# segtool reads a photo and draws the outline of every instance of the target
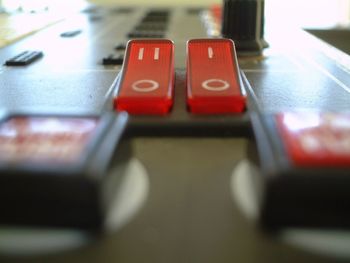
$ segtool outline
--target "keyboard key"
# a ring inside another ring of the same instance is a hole
[[[128,38],[163,38],[164,36],[164,32],[162,31],[133,31],[127,34]]]
[[[124,55],[122,54],[118,55],[109,55],[109,56],[102,59],[102,64],[105,65],[122,65],[124,60]]]
[[[125,51],[126,47],[126,44],[122,43],[120,43],[115,46],[115,50],[120,51]]]
[[[60,34],[61,37],[67,38],[71,38],[76,36],[80,34],[81,32],[82,34],[82,30],[71,30],[73,31],[68,31]]]
[[[5,64],[7,66],[25,66],[30,64],[42,57],[43,57],[43,52],[37,51],[24,51],[18,55],[6,61]]]

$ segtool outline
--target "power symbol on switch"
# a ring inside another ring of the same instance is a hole
[[[151,92],[159,88],[159,83],[153,80],[143,79],[145,80],[139,80],[133,83],[132,85],[132,89],[138,92]]]
[[[207,90],[212,91],[223,91],[229,88],[230,86],[228,82],[220,79],[209,79],[202,82],[202,87]]]

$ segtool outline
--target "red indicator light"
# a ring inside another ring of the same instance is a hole
[[[199,114],[212,114],[239,113],[243,112],[245,108],[246,97],[242,94],[241,85],[241,81],[238,69],[237,59],[233,41],[228,39],[195,39],[189,41],[187,45],[187,102],[191,112]]]
[[[306,112],[295,112],[293,113],[285,113],[276,115],[277,128],[281,135],[285,147],[289,157],[295,165],[305,167],[317,167],[350,166],[350,114],[340,113],[328,113]]]
[[[21,162],[33,162],[37,163],[44,162],[67,164],[73,163],[79,160],[84,151],[90,138],[98,125],[98,120],[93,118],[56,117],[14,117],[0,124],[0,162],[20,163]]]
[[[122,71],[120,84],[118,94],[114,101],[114,107],[119,111],[126,111],[132,114],[141,114],[162,115],[169,112],[173,103],[174,77],[174,46],[173,41],[162,39],[160,40],[131,40],[128,44]]]

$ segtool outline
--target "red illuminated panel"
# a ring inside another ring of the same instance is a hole
[[[126,111],[132,114],[151,114],[162,115],[168,113],[172,106],[173,102],[174,78],[174,45],[172,41],[168,40],[131,40],[128,44],[125,60],[123,67],[120,86],[118,94],[114,101],[115,107],[118,111]]]
[[[350,166],[350,114],[336,113],[298,112],[300,113],[286,113],[278,114],[276,118],[278,130],[282,136],[285,147],[290,158],[296,166],[310,167]]]
[[[231,40],[225,39],[197,39],[188,41],[187,50],[187,102],[191,112],[199,114],[212,114],[235,113],[240,113],[244,111],[245,107],[246,98],[242,93],[237,61],[234,44]]]
[[[98,124],[97,119],[91,118],[77,118],[45,117],[14,117],[0,124],[0,161],[14,163],[24,162],[47,163],[58,163],[62,164],[73,163],[79,160],[84,151],[90,137]]]

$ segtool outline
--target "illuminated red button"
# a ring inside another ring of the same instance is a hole
[[[277,127],[282,137],[283,142],[289,157],[295,165],[303,167],[322,167],[345,166],[350,167],[350,114],[339,113],[296,112],[298,113],[283,113],[276,116]]]
[[[195,39],[189,41],[187,45],[187,101],[190,111],[194,113],[203,114],[241,113],[245,110],[246,97],[242,93],[241,81],[239,73],[235,49],[233,41],[226,39]]]
[[[11,118],[0,124],[0,162],[20,163],[21,162],[48,163],[54,163],[69,164],[77,162],[86,149],[89,140],[98,126],[98,120],[94,118],[62,117],[24,117],[19,116]]]
[[[114,101],[115,108],[119,111],[126,111],[132,114],[149,114],[162,115],[169,112],[173,103],[174,77],[174,45],[172,41],[168,40],[131,40],[128,44],[123,67],[122,72],[120,85],[118,93]]]

